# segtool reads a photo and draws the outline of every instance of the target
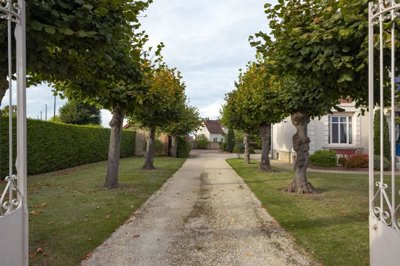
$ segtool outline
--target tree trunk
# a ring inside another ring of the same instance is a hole
[[[104,187],[111,189],[118,187],[118,177],[120,157],[121,134],[122,130],[122,126],[124,117],[124,113],[122,109],[118,105],[113,107],[113,114],[112,119],[109,124],[111,128],[110,141],[109,147],[108,160],[107,173],[105,182]]]
[[[247,164],[250,164],[250,151],[249,146],[250,138],[249,134],[245,132],[243,136],[244,136],[244,140],[243,138],[244,144],[244,159]]]
[[[177,151],[177,137],[175,136],[171,136],[171,155],[174,159],[175,158],[178,156]]]
[[[154,146],[155,138],[156,128],[152,128],[151,130],[150,128],[150,134],[149,139],[147,143],[147,147],[145,157],[145,163],[143,167],[143,169],[148,170],[154,170],[155,168],[153,163],[154,159]]]
[[[307,179],[307,173],[306,173],[308,165],[309,149],[310,138],[307,137],[307,127],[310,121],[310,117],[303,113],[295,113],[291,115],[291,119],[293,124],[296,128],[297,132],[293,137],[293,148],[297,154],[296,162],[294,166],[295,174],[293,181],[287,188],[287,192],[297,193],[302,194],[307,194],[314,193],[314,188],[311,183]]]
[[[271,130],[271,126],[270,124],[268,125],[264,125],[260,126],[260,135],[262,143],[262,150],[261,161],[259,167],[260,171],[271,171],[270,159],[269,158],[270,144]]]

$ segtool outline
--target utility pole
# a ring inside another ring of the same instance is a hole
[[[53,118],[53,122],[56,122],[56,99],[57,95],[54,95],[54,111]]]
[[[47,104],[45,104],[45,121],[47,121]]]

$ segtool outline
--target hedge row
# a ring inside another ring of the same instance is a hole
[[[28,174],[32,175],[64,169],[90,163],[107,160],[110,133],[110,129],[59,124],[35,120],[27,120],[28,137]],[[0,174],[3,179],[8,173],[8,117],[1,118],[0,155]],[[135,133],[132,131],[124,131],[122,135],[121,146],[121,157],[133,156],[135,147]],[[14,121],[14,157],[16,156],[15,129],[15,118]]]

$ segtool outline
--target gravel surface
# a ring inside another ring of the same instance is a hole
[[[309,265],[313,264],[306,253],[295,245],[293,240],[274,220],[266,211],[258,200],[243,181],[224,160],[231,155],[209,152],[194,151],[192,157],[186,161],[183,167],[124,224],[107,240],[95,250],[90,258],[82,262],[83,266],[96,265],[107,266],[111,265],[122,266],[128,265],[157,266],[180,265],[185,266],[208,265],[212,266],[221,265],[233,266],[238,265]]]

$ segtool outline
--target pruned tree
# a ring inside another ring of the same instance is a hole
[[[278,83],[286,101],[284,108],[290,115],[297,132],[293,137],[293,146],[297,154],[297,159],[294,167],[296,172],[292,183],[288,186],[287,191],[301,193],[314,193],[314,188],[307,178],[308,154],[310,140],[307,135],[307,126],[312,118],[319,117],[338,109],[339,99],[349,97],[359,105],[365,104],[367,100],[367,57],[368,53],[367,38],[368,34],[367,9],[368,1],[361,0],[353,1],[326,1],[322,0],[314,1],[309,0],[303,1],[281,0],[274,7],[267,3],[265,11],[267,15],[271,31],[269,35],[265,33],[258,33],[251,41],[268,60],[266,61],[268,69],[278,78]]]
[[[282,121],[287,115],[286,110],[282,106],[284,103],[280,89],[276,84],[275,77],[269,73],[266,65],[260,55],[259,55],[256,62],[249,63],[246,72],[240,76],[239,87],[238,91],[240,92],[241,97],[238,108],[243,113],[243,117],[247,124],[252,124],[259,130],[262,146],[262,150],[261,161],[259,167],[261,171],[270,171],[271,167],[269,157],[272,124]]]
[[[202,124],[202,120],[199,112],[197,108],[188,105],[187,103],[183,102],[177,106],[178,108],[178,113],[175,120],[169,123],[161,129],[164,132],[171,136],[171,157],[178,157],[177,150],[177,137],[184,137],[200,128]]]
[[[147,77],[150,72],[147,61],[144,55],[143,47],[147,40],[147,36],[144,32],[139,30],[140,26],[138,15],[145,10],[151,1],[144,2],[138,1],[118,1],[104,2],[109,9],[99,9],[92,6],[94,13],[100,12],[102,20],[97,27],[100,27],[99,37],[104,36],[104,43],[98,45],[92,44],[85,51],[71,51],[56,53],[55,57],[64,59],[69,63],[73,62],[74,66],[69,68],[67,72],[51,76],[39,72],[38,76],[47,79],[54,84],[56,89],[72,99],[84,99],[112,112],[112,119],[109,124],[111,129],[107,171],[104,186],[108,188],[114,188],[118,186],[121,134],[124,117],[128,114],[132,113],[146,93],[148,87],[147,82]]]
[[[247,164],[250,164],[250,150],[249,146],[250,140],[250,134],[252,130],[256,127],[251,121],[247,120],[244,113],[242,108],[240,108],[241,102],[244,100],[240,97],[247,96],[240,93],[238,84],[236,84],[237,89],[236,89],[231,92],[227,93],[225,99],[226,103],[222,106],[221,115],[221,121],[222,125],[226,126],[226,127],[238,130],[243,131],[244,156],[244,159]]]
[[[149,90],[141,101],[140,107],[135,109],[135,110],[129,118],[133,124],[137,125],[141,128],[148,130],[149,134],[145,156],[145,161],[143,169],[150,170],[155,169],[154,164],[154,143],[157,129],[161,129],[179,120],[180,111],[184,102],[185,96],[184,92],[185,88],[182,78],[179,72],[174,69],[170,69],[165,64],[160,64],[149,77]]]

